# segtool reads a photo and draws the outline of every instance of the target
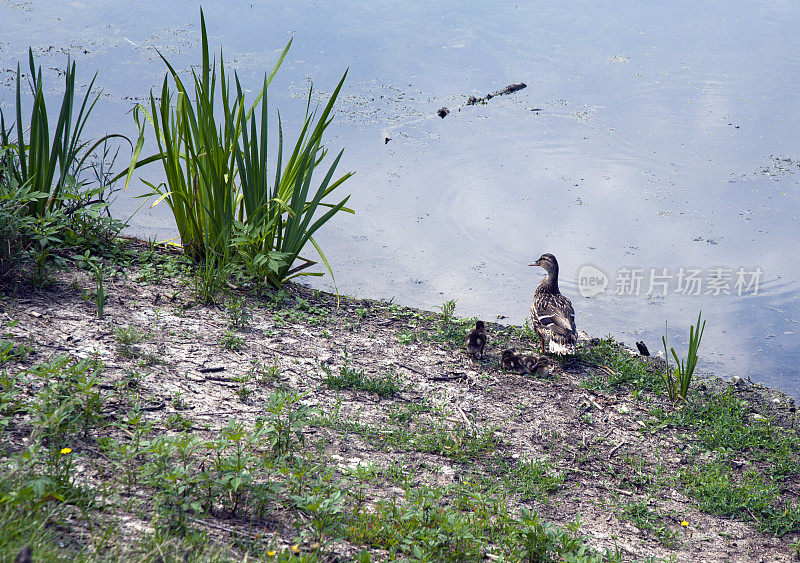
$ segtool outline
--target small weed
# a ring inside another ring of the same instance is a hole
[[[102,265],[92,264],[94,274],[96,283],[96,289],[95,300],[97,315],[98,318],[102,318],[104,314],[104,308],[107,301],[107,296],[104,283],[104,273]]]
[[[23,362],[30,355],[34,353],[33,349],[23,344],[16,344],[13,340],[0,337],[0,366],[1,366],[10,361]]]
[[[236,376],[232,379],[240,384],[237,390],[237,395],[243,403],[248,403],[250,398],[253,393],[253,389],[249,388],[248,384],[253,378],[252,371],[242,376]]]
[[[539,338],[534,329],[530,325],[528,320],[526,319],[524,323],[518,330],[518,338],[526,340],[531,340],[534,342],[538,342]]]
[[[118,353],[123,357],[128,358],[132,358],[138,355],[138,351],[136,345],[150,338],[151,335],[133,326],[117,327],[112,328],[118,345]]]
[[[242,337],[239,336],[234,332],[230,330],[227,330],[220,339],[220,345],[224,348],[233,351],[239,351],[242,349],[244,341]]]
[[[180,412],[174,412],[167,415],[166,422],[166,427],[179,432],[187,432],[192,429],[194,422],[191,418],[186,416]]]
[[[300,401],[304,396],[294,392],[278,390],[270,395],[267,401],[266,410],[270,416],[257,418],[256,423],[256,429],[262,432],[276,456],[291,454],[305,445],[305,438],[302,430],[310,424],[315,411]]]
[[[353,468],[348,469],[347,472],[356,479],[364,483],[374,482],[381,473],[380,467],[373,463],[362,464],[360,463]]]
[[[402,329],[397,335],[398,341],[404,345],[408,345],[414,343],[417,339],[417,335],[413,332],[407,329]]]
[[[441,312],[439,324],[437,331],[433,336],[435,340],[446,343],[452,348],[462,347],[468,331],[475,326],[476,319],[472,318],[466,319],[457,319],[454,315],[457,300],[449,300],[437,307]]]
[[[32,406],[36,423],[41,427],[40,432],[46,436],[51,447],[60,446],[81,427],[85,436],[90,428],[103,422],[102,408],[106,398],[100,391],[99,382],[103,367],[102,363],[92,358],[77,361],[65,356],[58,356],[49,361],[32,367],[29,372],[44,383]]]
[[[679,543],[679,537],[677,531],[662,523],[663,516],[657,512],[649,509],[647,501],[637,501],[631,500],[625,506],[622,514],[622,518],[629,521],[642,531],[652,533],[662,546],[672,549],[678,548]]]
[[[173,395],[171,401],[173,408],[180,410],[185,410],[189,408],[189,404],[186,401],[182,392],[176,391]]]
[[[248,374],[249,378],[261,384],[270,384],[276,382],[279,378],[281,374],[281,368],[279,364],[275,363],[271,365],[267,365],[265,362],[257,360],[253,360]]]
[[[457,299],[453,299],[444,302],[441,306],[437,306],[441,313],[441,328],[446,331],[454,321],[454,312],[456,307]]]
[[[251,316],[246,303],[243,298],[237,296],[236,298],[229,300],[226,306],[226,310],[229,318],[229,327],[232,329],[241,329],[247,327]]]

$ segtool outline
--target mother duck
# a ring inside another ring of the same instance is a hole
[[[568,354],[574,354],[576,350],[577,332],[574,317],[574,310],[570,300],[560,293],[558,283],[559,267],[555,256],[546,252],[537,261],[529,265],[543,267],[547,273],[547,277],[540,282],[535,292],[530,314],[532,326],[541,340],[542,353]]]

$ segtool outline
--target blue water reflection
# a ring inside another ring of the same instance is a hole
[[[688,326],[701,307],[708,322],[703,349],[706,369],[759,380],[800,396],[798,278],[800,262],[796,249],[800,169],[800,114],[797,110],[800,62],[796,33],[800,26],[798,1],[698,3],[627,2],[497,3],[418,2],[273,3],[229,1],[203,2],[211,37],[250,88],[255,88],[291,35],[295,44],[269,95],[290,129],[297,124],[310,78],[324,94],[348,66],[351,71],[328,142],[346,149],[342,167],[358,172],[346,185],[357,215],[338,218],[319,235],[343,293],[386,298],[427,308],[458,297],[458,314],[523,322],[539,274],[525,265],[545,251],[556,253],[562,265],[562,290],[573,298],[580,328],[658,347],[665,319],[670,323],[672,344],[683,347]],[[127,111],[163,79],[156,46],[182,70],[198,60],[198,2],[44,1],[8,2],[1,9],[2,107],[12,104],[12,70],[31,44],[44,67],[58,68],[67,52],[77,59],[85,82],[96,69],[105,92],[91,132],[134,131]],[[613,289],[589,300],[578,296],[577,272],[583,264],[595,264],[613,277],[620,269],[762,268],[764,281],[758,296],[745,296],[615,295]],[[131,220],[135,234],[166,237],[174,233],[165,208],[158,207]],[[521,80],[529,88],[481,106],[463,106],[469,94],[480,96]],[[138,202],[127,196],[116,205],[119,214],[130,213]],[[452,110],[444,120],[434,114],[443,105]],[[157,169],[142,174],[158,182]],[[329,278],[313,283],[331,289]],[[144,191],[138,182],[127,195]]]

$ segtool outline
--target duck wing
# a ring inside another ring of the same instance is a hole
[[[535,297],[533,311],[536,317],[536,321],[554,333],[567,337],[572,336],[576,334],[576,327],[574,317],[574,310],[570,300],[566,297],[560,294],[540,294]]]

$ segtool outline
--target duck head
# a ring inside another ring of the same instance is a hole
[[[545,253],[535,262],[528,266],[538,266],[544,268],[550,276],[557,277],[559,268],[558,263],[554,255],[549,253]]]
[[[483,321],[479,320],[477,321],[476,322],[475,329],[480,332],[484,332],[485,328],[485,325]]]

